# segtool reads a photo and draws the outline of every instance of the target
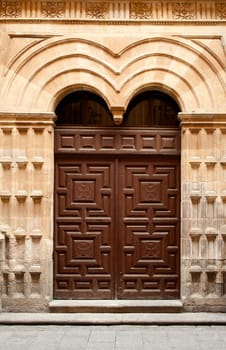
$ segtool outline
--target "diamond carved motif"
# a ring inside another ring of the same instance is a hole
[[[74,184],[74,199],[80,201],[86,201],[93,202],[94,200],[94,189],[95,187],[94,182],[88,181],[75,181]]]
[[[152,4],[148,3],[143,3],[138,2],[134,3],[131,3],[130,6],[130,18],[135,19],[150,19],[152,16]]]
[[[22,9],[20,1],[0,1],[0,17],[11,17],[16,18],[20,16],[21,16]]]
[[[173,4],[173,15],[174,19],[183,19],[187,20],[192,19],[195,17],[195,7],[194,3],[190,2],[177,2]]]
[[[41,4],[41,12],[43,16],[51,18],[56,18],[63,17],[65,10],[65,2],[59,1],[42,1]]]
[[[77,259],[81,259],[83,258],[88,259],[86,258],[90,259],[94,258],[94,242],[90,240],[76,240],[78,241],[74,241],[74,258]]]
[[[141,258],[143,259],[147,259],[160,258],[161,254],[160,255],[161,251],[160,241],[149,241],[143,240],[145,241],[141,241]]]
[[[152,181],[152,182],[149,181],[143,182],[144,181],[140,182],[140,188],[141,192],[140,194],[141,202],[160,202],[161,200],[161,183]]]
[[[91,2],[87,2],[86,7],[86,12],[88,17],[90,18],[101,19],[105,19],[109,9],[109,4],[105,2],[94,2],[96,3]]]

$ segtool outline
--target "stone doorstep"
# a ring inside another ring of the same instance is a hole
[[[155,325],[153,326],[165,325],[169,326],[174,325],[222,325],[226,326],[226,313],[188,313],[184,312],[180,313],[143,313],[145,314],[137,313],[60,313],[8,313],[0,312],[0,325],[92,325],[96,326],[107,325]]]
[[[179,300],[52,300],[49,304],[49,311],[52,313],[178,313],[183,311],[183,303]]]

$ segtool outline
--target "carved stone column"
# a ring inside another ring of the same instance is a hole
[[[52,297],[52,279],[51,275],[52,255],[51,251],[53,235],[52,231],[53,209],[53,171],[54,167],[53,158],[53,122],[55,115],[51,113],[44,114],[29,114],[1,113],[0,118],[0,175],[1,179],[0,198],[0,227],[8,227],[4,231],[0,229],[0,292],[3,311],[43,311],[47,309],[48,300]]]
[[[196,311],[209,311],[213,310],[226,311],[226,294],[224,281],[226,268],[226,259],[224,245],[225,218],[226,164],[226,115],[222,114],[188,114],[180,113],[180,117],[182,130],[181,179],[182,185],[181,202],[181,230],[182,248],[181,252],[182,298],[186,309]]]
[[[3,233],[3,232],[0,231],[0,313],[2,310],[2,302],[3,284],[3,266],[5,258],[5,237]]]

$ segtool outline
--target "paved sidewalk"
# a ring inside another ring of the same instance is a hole
[[[130,326],[126,325],[110,326],[103,326],[53,325],[49,326],[39,325],[16,325],[0,325],[0,350],[96,350],[192,350],[226,350],[226,326],[182,326]]]

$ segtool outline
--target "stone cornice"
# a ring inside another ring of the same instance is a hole
[[[96,21],[116,23],[145,22],[161,23],[190,22],[212,23],[226,21],[226,0],[218,1],[209,1],[205,0],[201,1],[177,1],[173,0],[163,1],[154,0],[150,1],[132,1],[126,0],[122,1],[112,1],[108,0],[102,1],[61,0],[53,1],[27,0],[13,1],[15,0],[8,0],[4,1],[0,0],[0,21],[13,21],[18,20],[39,22],[52,20],[80,23]]]
[[[36,123],[43,124],[52,124],[56,118],[56,117],[55,113],[49,113],[51,112],[43,113],[38,113],[34,112],[28,113],[20,113],[0,112],[0,125],[4,125],[19,124],[21,125],[26,124],[38,124]]]
[[[181,126],[192,127],[209,127],[207,126],[215,127],[219,126],[219,127],[223,126],[226,127],[226,113],[186,113],[180,112],[178,116],[179,119],[181,123]]]

